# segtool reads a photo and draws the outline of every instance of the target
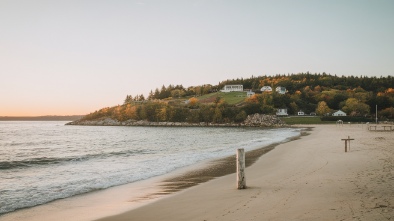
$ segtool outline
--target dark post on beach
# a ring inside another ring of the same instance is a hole
[[[350,141],[355,139],[351,139],[349,135],[347,139],[341,139],[341,140],[345,141],[345,152],[347,152],[347,144],[349,141],[349,151],[350,149]]]
[[[237,188],[240,189],[246,189],[245,171],[245,153],[243,148],[239,149],[237,149],[237,154],[236,158],[237,164]]]

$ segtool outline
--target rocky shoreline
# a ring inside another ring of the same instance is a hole
[[[115,119],[109,118],[102,119],[90,121],[86,120],[78,120],[70,122],[65,125],[71,125],[94,126],[144,126],[167,127],[285,127],[289,126],[282,121],[275,115],[254,114],[248,116],[244,122],[240,123],[210,123],[202,122],[198,123],[178,122],[151,122],[144,120],[136,121],[138,120],[133,120],[119,121]]]

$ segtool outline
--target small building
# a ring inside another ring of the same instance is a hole
[[[348,115],[344,112],[340,110],[339,110],[335,112],[331,115],[334,116],[346,116]]]
[[[228,93],[226,92],[241,91],[242,93],[243,89],[243,85],[225,85],[223,89],[222,88],[221,92],[225,92]]]
[[[276,92],[278,92],[280,94],[285,94],[286,92],[286,88],[284,87],[279,86],[276,88]]]
[[[299,115],[297,116],[304,116],[306,114],[301,110],[300,111],[299,110],[297,114]]]
[[[272,88],[269,86],[263,86],[260,90],[260,91],[265,92],[272,92]]]
[[[251,97],[251,96],[255,95],[255,92],[251,91],[253,90],[248,90],[250,91],[247,91],[247,97]]]
[[[279,116],[288,116],[287,109],[288,108],[279,108],[281,109],[277,109],[276,115]]]

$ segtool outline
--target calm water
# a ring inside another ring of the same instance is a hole
[[[0,122],[0,214],[10,212],[20,208],[30,207],[58,199],[109,187],[145,179],[170,172],[178,168],[194,164],[203,160],[218,158],[235,154],[235,150],[242,147],[248,150],[254,149],[274,143],[283,141],[300,133],[298,129],[272,129],[268,130],[233,128],[169,128],[147,127],[114,127],[64,126],[65,122]]]

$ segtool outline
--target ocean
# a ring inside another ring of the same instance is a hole
[[[142,180],[169,173],[177,169],[195,164],[202,161],[234,155],[237,148],[243,148],[247,151],[259,148],[283,141],[300,134],[300,130],[293,128],[266,129],[254,128],[172,127],[137,127],[103,126],[66,126],[64,121],[56,122],[0,121],[0,215],[20,209],[47,203],[51,201],[93,191]]]

